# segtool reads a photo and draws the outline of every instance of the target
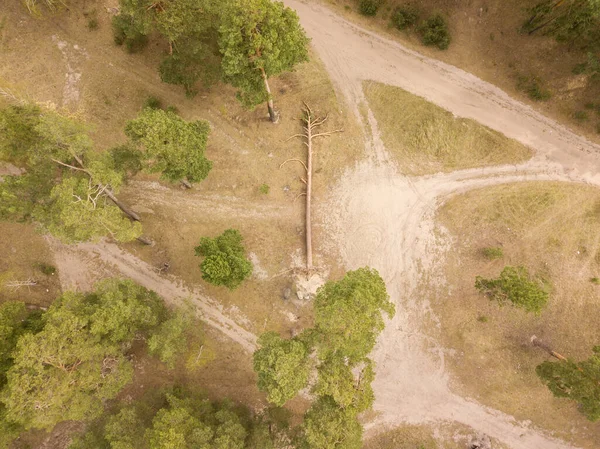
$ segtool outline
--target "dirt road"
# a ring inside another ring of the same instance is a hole
[[[419,282],[444,282],[435,276],[448,242],[435,231],[434,213],[446,197],[470,189],[498,183],[537,179],[582,182],[600,185],[600,147],[590,142],[511,98],[499,89],[455,67],[427,58],[396,43],[351,24],[324,7],[295,0],[284,1],[298,12],[302,23],[331,76],[339,93],[344,96],[360,122],[359,105],[366,103],[362,90],[362,80],[372,80],[401,87],[463,117],[472,118],[533,148],[536,153],[532,160],[523,165],[479,169],[415,178],[400,176],[391,162],[379,136],[374,115],[368,110],[367,119],[373,135],[367,143],[367,159],[343,176],[319,214],[337,245],[346,268],[351,270],[367,264],[379,270],[397,307],[397,314],[387,325],[372,356],[378,365],[374,385],[376,397],[375,409],[381,413],[379,420],[371,425],[449,421],[460,422],[488,435],[515,449],[563,449],[576,447],[551,437],[545,432],[452,392],[444,363],[444,348],[427,336],[422,328],[425,317],[432,319],[427,301],[415,293]]]
[[[63,290],[73,289],[86,291],[91,289],[92,285],[99,279],[116,274],[133,280],[143,286],[156,292],[169,303],[183,305],[187,302],[196,312],[197,316],[209,325],[219,330],[232,340],[238,343],[248,352],[253,352],[256,348],[256,336],[234,321],[223,309],[222,305],[199,291],[185,287],[175,279],[158,273],[156,269],[140,259],[111,243],[103,242],[97,244],[91,243],[86,243],[75,245],[65,245],[49,237],[49,243],[53,251],[56,264],[59,268]]]

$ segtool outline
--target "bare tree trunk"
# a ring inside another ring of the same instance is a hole
[[[261,73],[265,86],[266,91],[268,95],[267,105],[268,107],[268,111],[271,122],[276,123],[277,121],[277,117],[274,110],[274,106],[270,88],[266,74],[263,68],[261,68]]]
[[[136,221],[140,221],[140,219],[139,215],[129,208],[117,198],[116,197],[110,189],[106,189],[105,191],[107,196],[128,216],[133,220]]]
[[[307,268],[308,270],[312,269],[313,264],[312,245],[312,233],[311,210],[312,180],[312,129],[311,122],[312,118],[308,114],[306,130],[307,129],[306,135],[307,141],[307,165],[306,170],[307,174],[306,185],[306,202],[305,215],[306,237],[306,246]]]
[[[132,219],[136,221],[140,221],[140,216],[130,209],[123,203],[119,200],[115,196],[111,189],[107,186],[100,183],[96,183],[97,186],[127,215]],[[60,165],[69,168],[73,170],[81,171],[85,173],[89,176],[90,180],[95,183],[92,173],[88,170],[85,167],[82,160],[77,155],[73,154],[73,156],[79,165],[81,167],[77,167],[63,162],[56,159],[50,159]]]
[[[543,349],[547,352],[553,357],[557,358],[559,360],[564,361],[568,360],[565,357],[551,349],[550,346],[546,344],[537,338],[537,336],[533,335],[530,340],[531,342],[534,346],[539,347]]]
[[[341,129],[328,132],[321,132],[313,133],[313,131],[320,126],[327,120],[328,116],[323,118],[315,117],[308,105],[304,102],[304,117],[302,118],[304,133],[294,135],[289,138],[300,137],[306,140],[304,143],[307,147],[307,163],[305,164],[299,159],[289,159],[283,162],[280,166],[281,167],[286,163],[290,161],[295,161],[302,164],[306,173],[306,179],[300,178],[306,185],[306,192],[299,195],[306,195],[305,210],[306,260],[306,266],[307,270],[312,270],[313,266],[312,237],[312,223],[311,210],[312,188],[312,152],[313,148],[312,144],[313,138],[328,136],[334,133],[341,132]]]
[[[139,236],[141,237],[137,237],[136,240],[146,245],[151,246],[155,243],[154,242],[148,238],[143,236]]]

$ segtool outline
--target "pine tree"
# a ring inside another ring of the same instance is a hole
[[[595,346],[593,350],[593,355],[585,361],[577,362],[572,360],[546,361],[535,368],[537,374],[555,396],[561,398],[568,398],[578,403],[581,411],[590,421],[596,421],[600,419],[600,346]]]
[[[269,0],[240,0],[232,3],[223,11],[219,33],[219,46],[222,56],[222,68],[225,81],[238,89],[238,99],[247,107],[253,107],[266,101],[271,121],[275,122],[276,118],[268,78],[290,70],[298,64],[308,60],[308,39],[299,23],[298,15],[282,3]]]

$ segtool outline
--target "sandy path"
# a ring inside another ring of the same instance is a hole
[[[455,67],[428,58],[387,39],[353,25],[322,6],[293,0],[284,0],[287,5],[296,9],[305,28],[340,93],[344,96],[360,122],[359,105],[366,102],[362,90],[362,80],[373,80],[401,87],[463,117],[472,118],[533,148],[536,153],[532,160],[522,165],[469,170],[416,178],[401,176],[391,163],[379,135],[374,115],[369,111],[366,117],[373,136],[367,143],[367,159],[343,176],[319,214],[338,248],[346,268],[353,269],[366,265],[376,267],[385,279],[391,298],[397,305],[397,312],[380,337],[372,356],[377,364],[377,375],[373,385],[376,396],[375,409],[382,413],[372,427],[382,424],[419,423],[439,420],[460,422],[488,435],[515,449],[565,449],[574,447],[508,415],[459,396],[451,391],[444,363],[444,348],[427,336],[422,327],[425,318],[432,319],[428,304],[415,293],[419,282],[441,282],[433,273],[439,272],[447,242],[435,230],[434,213],[447,196],[471,189],[501,183],[530,180],[554,180],[600,184],[600,147],[590,142],[510,97],[499,89]]]
[[[197,316],[207,324],[219,330],[232,340],[238,343],[248,352],[253,352],[256,348],[256,336],[239,325],[225,313],[221,304],[205,295],[198,290],[187,288],[171,276],[159,275],[153,267],[130,253],[120,249],[117,245],[105,242],[95,244],[91,243],[86,243],[75,245],[64,245],[53,239],[48,239],[54,255],[63,289],[89,290],[95,281],[111,275],[126,277],[157,293],[170,304],[182,305],[188,302],[196,311]]]

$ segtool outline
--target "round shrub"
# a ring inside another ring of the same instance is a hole
[[[196,255],[205,258],[200,265],[203,279],[214,285],[222,285],[232,290],[238,287],[242,281],[249,277],[253,270],[252,263],[246,259],[246,253],[242,243],[242,237],[238,230],[228,229],[221,235],[215,238],[211,238],[205,237],[200,240],[200,245],[195,248]]]
[[[360,0],[359,5],[359,11],[362,15],[369,16],[376,16],[378,9],[381,4],[381,0]]]
[[[421,39],[424,44],[428,46],[437,46],[439,49],[444,50],[448,48],[451,40],[448,27],[444,17],[440,14],[435,14],[422,23],[419,29],[421,35]]]
[[[392,24],[399,30],[403,30],[414,25],[418,21],[419,13],[416,7],[412,5],[407,5],[396,8],[392,16]]]

